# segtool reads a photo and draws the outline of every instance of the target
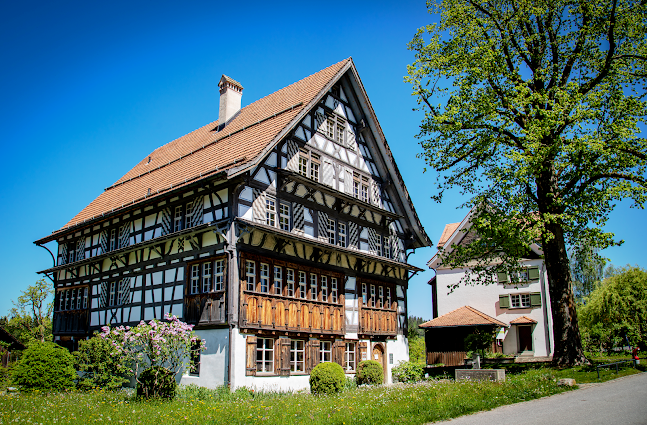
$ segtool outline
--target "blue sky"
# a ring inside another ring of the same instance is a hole
[[[352,56],[427,233],[436,244],[445,223],[460,221],[466,213],[455,208],[463,202],[457,192],[449,193],[440,205],[429,199],[435,178],[433,171],[422,174],[424,165],[416,156],[420,149],[415,138],[421,116],[403,78],[414,55],[405,48],[417,28],[433,21],[422,0],[393,2],[203,2],[142,2],[34,1],[2,2],[0,17],[0,53],[4,64],[0,69],[0,122],[4,133],[0,163],[0,219],[4,226],[0,242],[0,315],[5,315],[20,292],[39,278],[36,272],[52,266],[51,256],[32,242],[59,228],[153,149],[218,118],[218,81],[223,72],[242,83],[244,105],[345,58]],[[620,202],[606,227],[626,244],[603,252],[615,265],[634,264],[647,266],[641,242],[647,234],[647,213]],[[430,270],[411,279],[409,293],[409,314],[431,319],[430,290],[426,283],[434,274]],[[422,268],[435,252],[434,248],[420,249],[409,259]]]

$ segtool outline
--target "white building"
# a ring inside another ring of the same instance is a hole
[[[426,327],[433,326],[446,328],[460,326],[467,310],[460,308],[468,306],[488,316],[482,323],[495,323],[492,319],[510,326],[505,327],[501,326],[496,339],[502,353],[541,357],[552,355],[554,345],[552,339],[552,319],[547,278],[541,248],[534,243],[529,249],[527,258],[520,259],[520,263],[524,270],[516,283],[511,283],[510,277],[504,273],[492,277],[492,283],[488,285],[468,285],[462,284],[452,291],[448,288],[458,284],[470,269],[453,269],[444,266],[441,261],[440,251],[428,262],[428,266],[436,271],[436,276],[431,280],[433,313],[434,318],[445,318],[430,321]],[[446,224],[437,247],[450,253],[454,246],[459,246],[475,236],[471,231],[470,212],[461,223]],[[443,341],[432,338],[428,343],[427,352],[442,352]]]
[[[35,244],[58,241],[57,265],[41,272],[55,280],[56,295],[53,332],[57,341],[73,348],[75,339],[86,338],[105,324],[130,326],[170,313],[193,325],[208,347],[192,370],[187,372],[181,381],[211,387],[221,385],[293,389],[308,387],[309,371],[319,362],[336,361],[352,376],[359,361],[370,358],[382,362],[388,383],[392,365],[409,358],[406,336],[406,292],[410,270],[420,270],[406,263],[406,251],[430,244],[415,211],[354,64],[349,58],[241,108],[242,85],[224,74],[220,81],[219,119],[153,151],[66,224]]]

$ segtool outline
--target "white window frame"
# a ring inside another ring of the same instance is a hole
[[[388,304],[389,305],[385,308],[390,309],[392,308],[392,306],[391,288],[387,287],[386,289],[387,293],[387,297],[386,298]]]
[[[270,338],[265,338],[257,337],[256,362],[256,371],[262,373],[274,373],[274,340]]]
[[[265,293],[269,293],[270,281],[270,275],[269,264],[265,263],[261,263],[260,266],[260,292]]]
[[[290,366],[291,372],[298,373],[305,373],[305,341],[301,340],[291,340],[290,349]]]
[[[109,284],[109,296],[108,305],[111,306],[115,306],[116,304],[116,281],[111,281]]]
[[[211,262],[202,263],[202,292],[205,293],[212,292],[213,288],[212,284],[213,284],[212,276],[213,270],[213,266]]]
[[[331,302],[333,303],[337,303],[338,301],[338,295],[337,278],[335,277],[331,277]]]
[[[246,260],[246,269],[247,291],[256,291],[256,271],[255,262],[250,260]]]
[[[322,275],[320,278],[321,284],[321,288],[322,302],[329,302],[328,297],[328,280],[327,276]]]
[[[384,308],[384,290],[383,286],[379,286],[378,289],[378,308]]]
[[[311,295],[310,299],[315,301],[318,300],[318,288],[317,275],[313,273],[310,273],[310,287]]]
[[[287,294],[287,296],[294,297],[295,295],[294,290],[295,292],[295,276],[294,271],[295,270],[287,268],[286,271]]]
[[[332,342],[330,341],[320,341],[320,362],[322,363],[327,362],[331,362],[332,360]]]
[[[273,293],[277,295],[282,295],[283,277],[282,267],[274,265],[274,270],[273,289]]]
[[[345,248],[347,247],[347,241],[346,224],[339,221],[338,226],[338,237],[337,242],[338,246]]]
[[[366,283],[362,283],[362,303],[365,307],[367,305],[368,301],[367,285]]]
[[[376,244],[377,250],[376,254],[381,257],[383,256],[382,236],[383,235],[377,234],[376,236]]]
[[[276,214],[277,214],[276,207],[276,200],[270,196],[266,196],[266,225],[273,227],[277,227]]]
[[[303,299],[307,299],[307,279],[306,272],[302,271],[299,271],[299,298]]]
[[[198,294],[199,292],[200,276],[200,264],[194,264],[191,266],[190,285],[190,293],[191,295]]]
[[[183,206],[179,205],[175,207],[174,213],[173,226],[174,232],[176,232],[182,230],[182,207]]]
[[[224,278],[224,259],[214,260],[213,278],[214,284],[214,291],[219,291],[223,290]]]
[[[345,370],[350,372],[355,370],[356,366],[356,342],[345,342],[345,363],[346,367]]]
[[[83,293],[83,309],[85,309],[87,308],[88,300],[88,287],[85,287]]]
[[[370,286],[370,307],[375,308],[376,302],[376,293],[375,286],[376,285],[372,284]]]
[[[521,293],[519,294],[510,294],[510,308],[530,308],[531,306],[530,293]]]
[[[116,249],[117,249],[118,244],[117,243],[117,237],[116,233],[118,229],[114,228],[110,230],[110,236],[108,248],[108,251],[112,251]]]
[[[194,201],[191,201],[186,204],[185,209],[186,214],[185,215],[184,225],[184,229],[187,229],[191,227],[192,220],[193,214],[193,209]]]
[[[328,224],[327,228],[328,238],[328,243],[335,245],[336,241],[336,221],[333,219],[328,218]]]
[[[290,231],[290,205],[286,203],[280,203],[280,208],[279,225],[280,229],[286,231]]]

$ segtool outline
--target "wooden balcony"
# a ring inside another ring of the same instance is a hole
[[[84,335],[88,333],[88,319],[89,315],[87,309],[78,310],[56,311],[53,316],[53,334],[58,335]]]
[[[397,316],[394,302],[392,308],[376,308],[363,305],[361,298],[359,304],[359,334],[368,335],[378,335],[391,336],[395,337],[397,333]]]
[[[241,328],[298,332],[304,332],[316,334],[343,335],[345,323],[344,298],[340,297],[339,303],[330,303],[312,300],[299,299],[277,295],[272,295],[246,291],[242,291],[241,308]]]
[[[186,322],[197,326],[220,325],[226,324],[225,290],[217,292],[189,295],[185,296],[185,313],[184,318]]]

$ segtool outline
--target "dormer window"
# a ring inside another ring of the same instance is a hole
[[[330,139],[343,146],[346,146],[346,130],[346,120],[340,116],[336,114],[326,114],[326,118],[325,135]]]

